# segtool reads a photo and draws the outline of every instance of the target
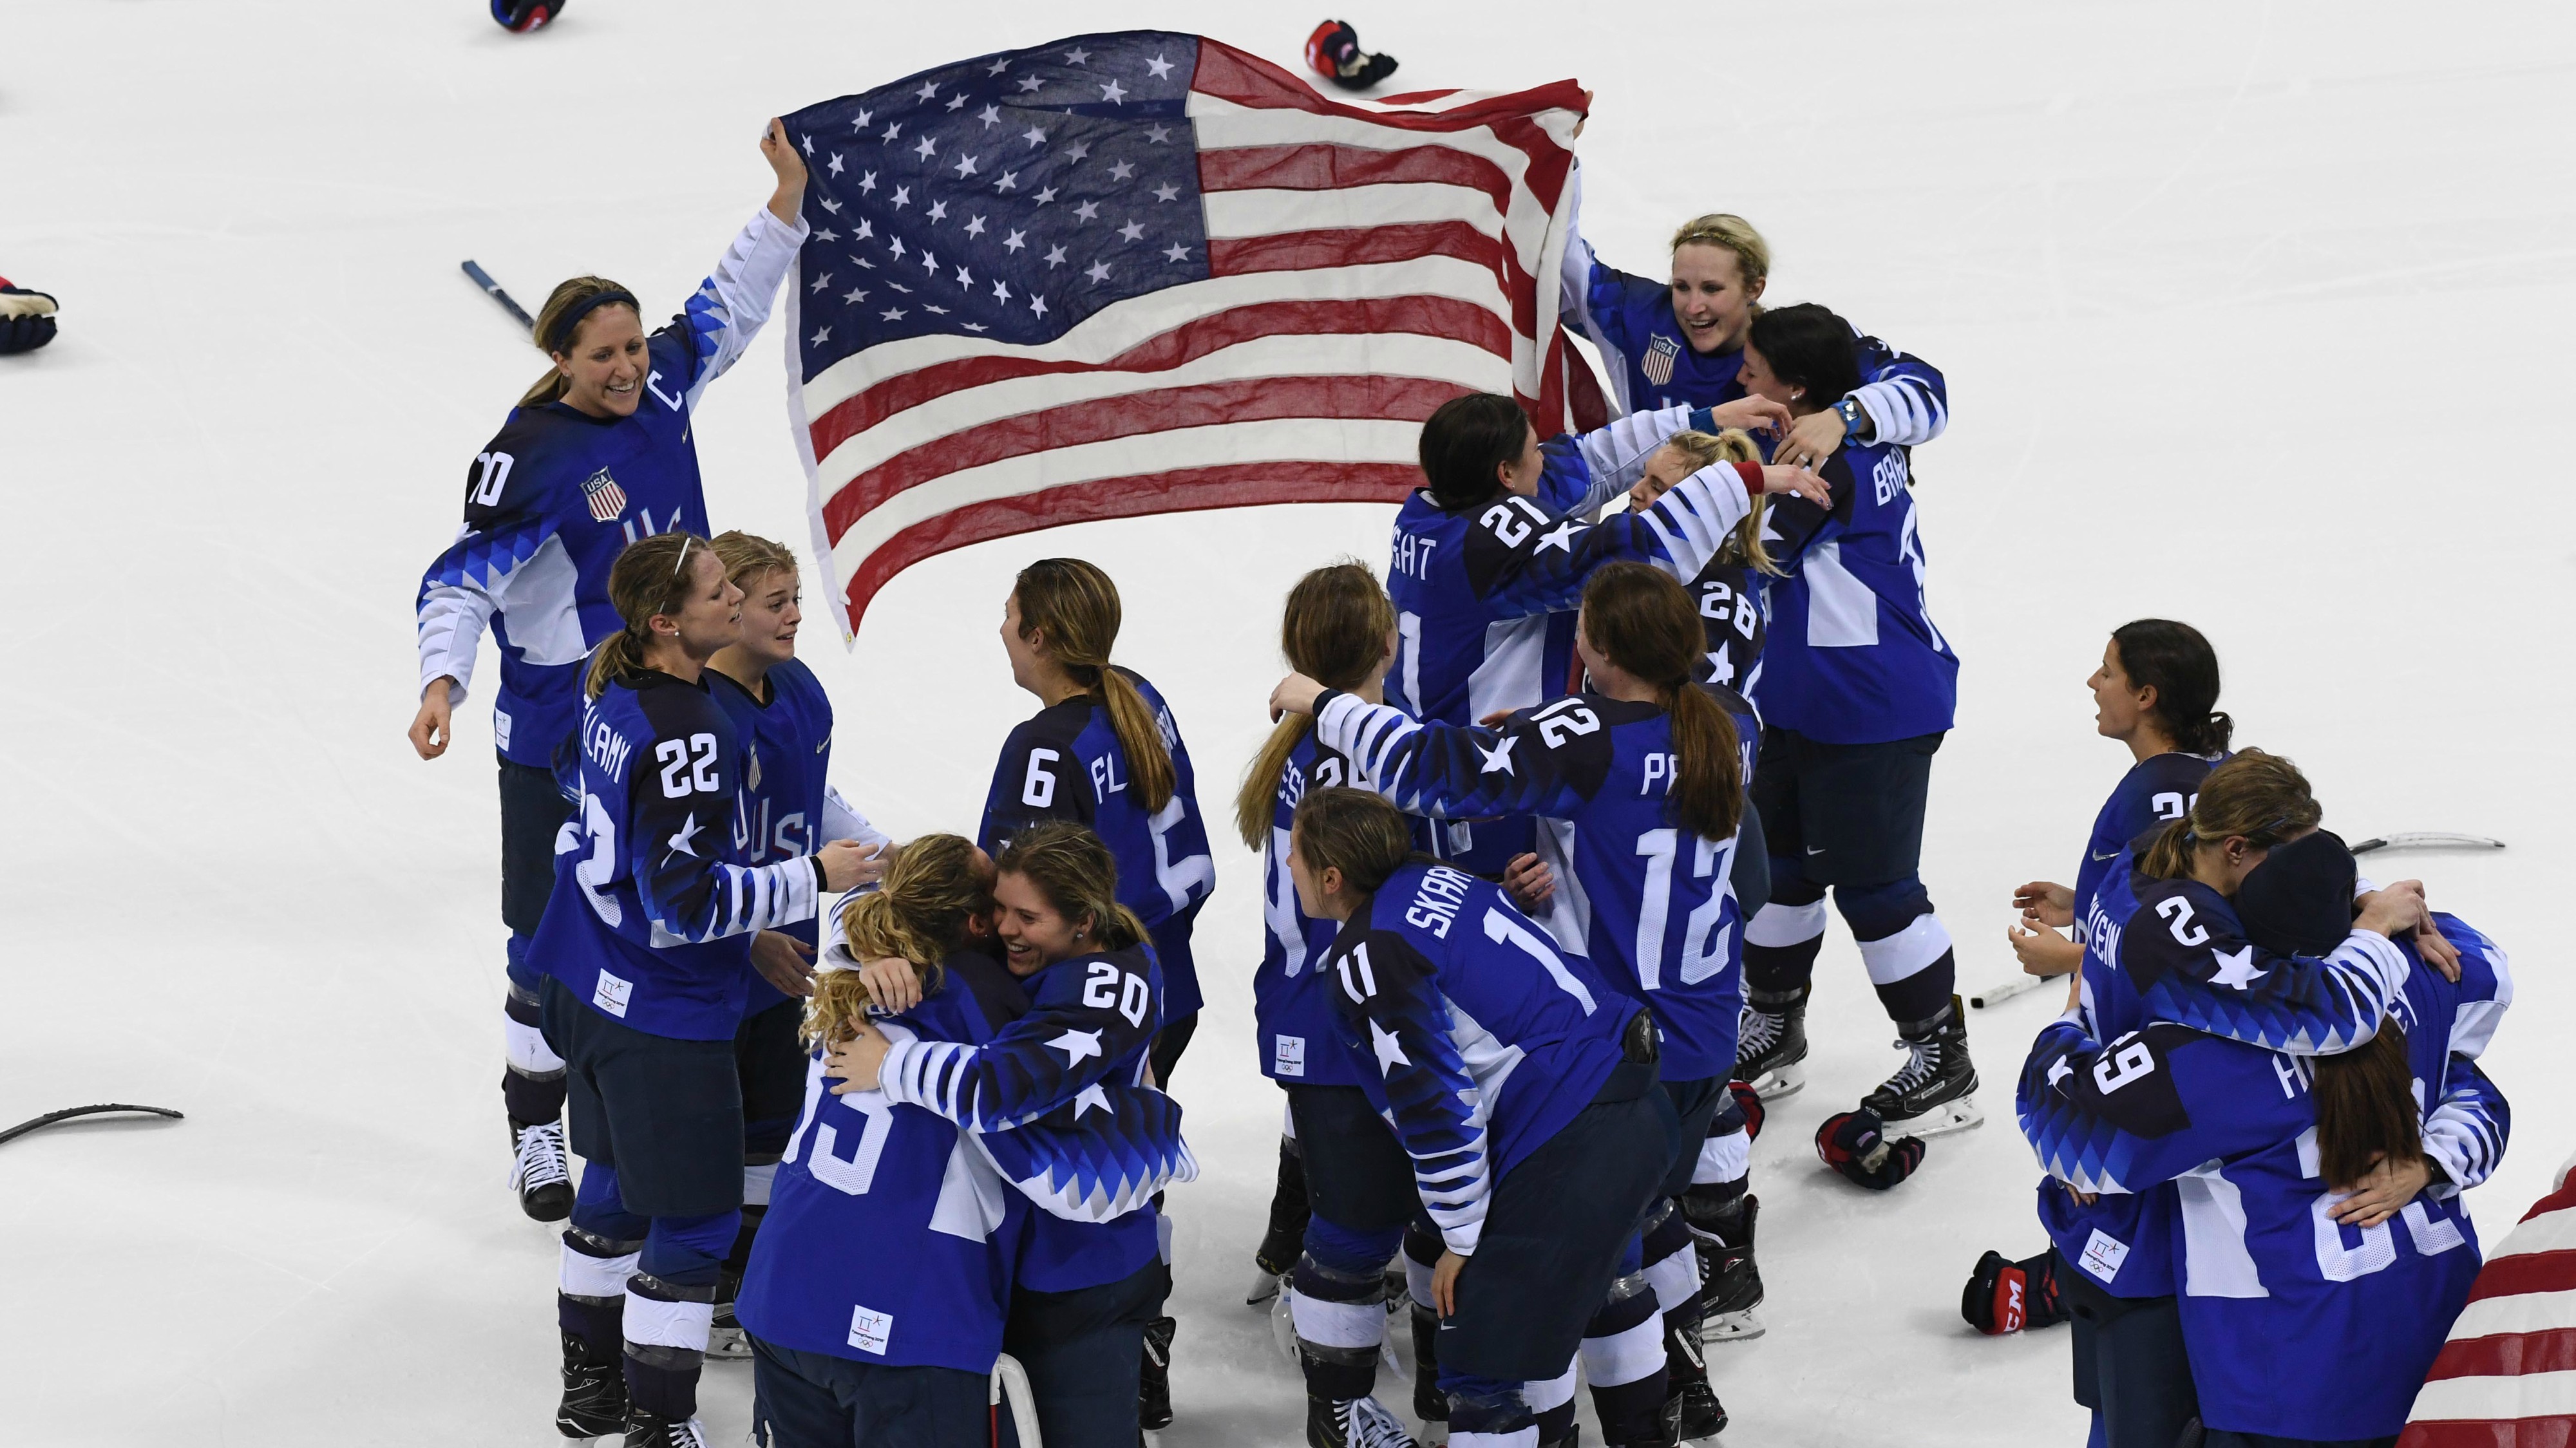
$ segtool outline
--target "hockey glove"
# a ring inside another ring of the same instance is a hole
[[[540,29],[559,16],[567,0],[491,0],[491,12],[496,22],[514,33],[526,33]]]
[[[2054,1272],[2055,1255],[2049,1251],[2016,1263],[1991,1250],[1984,1254],[1962,1293],[1962,1317],[1982,1334],[1999,1335],[2056,1325],[2068,1321],[2069,1314],[2059,1293]]]
[[[1728,1087],[1730,1094],[1743,1117],[1748,1140],[1757,1140],[1765,1118],[1765,1105],[1751,1083],[1740,1081],[1730,1081]]]
[[[0,277],[0,355],[32,351],[45,345],[56,336],[56,299],[48,294],[19,288]]]
[[[1355,29],[1346,21],[1326,20],[1310,36],[1305,49],[1309,67],[1346,90],[1364,90],[1379,83],[1397,69],[1394,57],[1361,51]]]
[[[1915,1137],[1885,1138],[1880,1117],[1873,1111],[1864,1109],[1830,1116],[1819,1127],[1815,1140],[1820,1159],[1851,1181],[1868,1189],[1884,1191],[1902,1182],[1919,1167],[1925,1152],[1924,1142]]]

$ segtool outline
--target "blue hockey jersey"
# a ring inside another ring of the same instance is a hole
[[[919,1106],[892,1102],[882,1090],[833,1096],[820,1049],[809,1063],[803,1111],[777,1171],[768,1211],[745,1271],[735,1312],[748,1331],[772,1344],[859,1361],[989,1372],[1000,1349],[1018,1241],[1030,1208],[954,1123]],[[995,1034],[971,990],[952,973],[911,1010],[878,1024],[890,1039],[982,1042]]]
[[[1263,848],[1265,947],[1253,980],[1256,1047],[1264,1074],[1286,1085],[1355,1085],[1375,1067],[1346,1050],[1320,966],[1339,927],[1335,921],[1309,918],[1302,910],[1287,863],[1295,809],[1308,788],[1376,787],[1351,759],[1325,745],[1312,729],[1292,748],[1274,792],[1272,828]]]
[[[1532,814],[1541,817],[1538,852],[1557,879],[1546,922],[1562,948],[1582,955],[1617,990],[1650,1009],[1663,1033],[1661,1077],[1680,1082],[1725,1075],[1734,1063],[1742,989],[1743,912],[1732,887],[1737,836],[1719,840],[1682,832],[1669,816],[1673,750],[1669,714],[1658,706],[1588,693],[1564,698],[1493,729],[1413,722],[1398,711],[1332,691],[1318,702],[1318,733],[1327,745],[1360,762],[1377,790],[1406,812],[1432,816]],[[1756,727],[1739,696],[1711,689],[1737,723],[1743,777],[1750,778]]]
[[[1560,281],[1560,317],[1590,338],[1603,356],[1618,407],[1623,413],[1677,405],[1712,407],[1746,396],[1739,378],[1742,349],[1702,355],[1690,349],[1675,316],[1669,282],[1622,272],[1599,261],[1579,229],[1581,170],[1577,168]],[[1852,394],[1872,420],[1875,441],[1909,446],[1933,440],[1947,427],[1946,385],[1940,371],[1873,338],[1854,334],[1855,355],[1864,384]]]
[[[531,965],[564,981],[576,997],[636,1030],[679,1039],[730,1039],[745,1012],[751,933],[809,919],[816,913],[820,871],[810,858],[749,866],[741,848],[740,752],[734,726],[705,685],[649,672],[632,684],[613,681],[583,712],[579,736],[581,799],[558,837],[554,891],[528,953]]]
[[[1616,514],[1589,528],[1578,518],[1632,486],[1657,448],[1676,431],[1707,424],[1706,415],[1674,409],[1627,419],[1592,433],[1556,437],[1542,446],[1546,462],[1535,497],[1503,496],[1472,512],[1443,510],[1419,489],[1402,504],[1395,523],[1386,584],[1399,616],[1399,658],[1387,681],[1389,701],[1422,720],[1470,724],[1495,711],[1531,707],[1566,692],[1573,655],[1573,614],[1592,569],[1612,560],[1648,561],[1684,582],[1697,575],[1750,506],[1747,483],[1732,463],[1702,469],[1644,511]]]
[[[1698,609],[1707,645],[1704,666],[1696,671],[1698,679],[1749,697],[1757,690],[1769,614],[1768,585],[1771,577],[1745,562],[1711,561],[1687,586]]]
[[[1151,1041],[1161,1023],[1162,977],[1150,948],[1139,946],[1120,951],[1068,957],[1024,979],[1030,1010],[981,1045],[914,1040],[895,1044],[881,1068],[881,1087],[890,1101],[921,1106],[983,1137],[1008,1179],[1049,1179],[1067,1187],[1075,1200],[1096,1198],[1107,1220],[1075,1220],[1050,1212],[1038,1212],[1027,1229],[1016,1280],[1031,1291],[1061,1292],[1122,1280],[1158,1257],[1160,1249],[1156,1212],[1133,1188],[1179,1167],[1178,1108],[1162,1097],[1163,1108],[1124,1110],[1105,1087],[1142,1085]],[[1014,1129],[1035,1122],[1084,1143],[1077,1160],[1022,1159]]]
[[[1342,924],[1325,963],[1348,1047],[1375,1067],[1361,1082],[1373,1105],[1390,1121],[1415,1164],[1418,1193],[1449,1248],[1466,1256],[1475,1252],[1494,1186],[1592,1101],[1622,1058],[1621,1035],[1638,1010],[1577,957],[1567,957],[1495,886],[1438,863],[1407,863],[1376,891],[1365,912]]]
[[[782,224],[764,208],[750,222],[670,324],[651,335],[645,399],[627,419],[595,419],[559,402],[514,410],[469,468],[460,534],[425,573],[415,604],[421,687],[452,677],[451,702],[461,702],[472,679],[481,636],[488,625],[501,649],[500,686],[495,696],[494,735],[502,755],[518,763],[551,768],[580,715],[582,667],[590,650],[622,626],[606,592],[610,568],[624,545],[650,533],[710,530],[691,427],[694,408],[706,384],[732,366],[759,330],[807,228]]]
[[[2114,857],[2149,830],[2184,817],[2196,800],[2200,783],[2224,756],[2210,758],[2179,752],[2164,752],[2131,765],[2097,815],[2072,887],[2074,910],[2079,920],[2085,916],[2089,899]]]
[[[1028,823],[1050,818],[1072,820],[1096,832],[1116,857],[1119,898],[1155,933],[1158,959],[1169,994],[1156,994],[1168,1021],[1195,1013],[1203,1002],[1189,946],[1188,924],[1214,887],[1214,867],[1189,755],[1169,706],[1153,686],[1133,671],[1119,670],[1138,690],[1156,720],[1173,764],[1174,791],[1161,810],[1148,812],[1130,791],[1132,774],[1106,705],[1081,695],[1043,710],[1014,728],[1003,745],[988,793],[978,837],[981,847],[997,855],[1011,834]]]
[[[1881,444],[1846,444],[1817,471],[1832,489],[1830,511],[1794,495],[1774,499],[1767,518],[1782,540],[1769,551],[1787,575],[1771,583],[1772,614],[1756,701],[1766,722],[1830,744],[1878,743],[1945,731],[1953,725],[1958,659],[1929,616],[1924,585],[1926,556],[1918,531],[1905,448]]]
[[[801,660],[790,659],[773,666],[765,675],[766,703],[727,675],[710,668],[706,674],[709,688],[734,725],[743,763],[738,844],[746,864],[761,865],[813,854],[824,844],[845,838],[882,846],[892,843],[827,784],[834,711],[820,681]],[[756,974],[748,987],[745,1012],[752,1015],[790,999]],[[810,947],[818,943],[815,923],[809,919],[782,928]]]
[[[2389,1222],[2361,1231],[2325,1215],[2338,1197],[2320,1174],[2310,1060],[2162,1023],[2101,1043],[2070,1013],[2041,1033],[2023,1072],[2017,1099],[2024,1129],[2052,1173],[2086,1191],[2131,1192],[2173,1181],[2179,1206],[2172,1238],[2183,1260],[2181,1307],[2204,1422],[2213,1428],[2302,1439],[2361,1439],[2396,1434],[2479,1265],[2475,1234],[2454,1193],[2426,1191]],[[2464,978],[2456,986],[2408,957],[2403,984],[2385,1004],[2405,1024],[2418,1104],[2483,1121],[2499,1152],[2510,1117],[2501,1096],[2455,1045],[2461,1007],[2509,992],[2483,937],[2445,916],[2441,928],[2463,951]]]

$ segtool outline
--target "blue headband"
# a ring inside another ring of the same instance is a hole
[[[636,310],[640,319],[640,305],[632,294],[621,289],[614,289],[595,294],[571,305],[557,321],[551,338],[540,339],[550,354],[562,351],[575,335],[582,320],[592,311],[604,305],[623,304]]]

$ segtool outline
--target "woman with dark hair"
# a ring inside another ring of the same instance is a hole
[[[1782,410],[1776,402],[1748,399],[1715,412],[1677,408],[1633,416],[1598,431],[1542,441],[1512,398],[1470,393],[1443,404],[1424,425],[1419,450],[1426,486],[1407,497],[1396,518],[1387,587],[1398,611],[1399,659],[1388,680],[1390,703],[1425,721],[1468,726],[1501,712],[1534,707],[1567,691],[1573,662],[1571,611],[1593,569],[1618,559],[1648,563],[1686,581],[1698,575],[1760,495],[1797,491],[1821,502],[1824,484],[1801,469],[1721,462],[1697,469],[1649,506],[1586,526],[1580,518],[1635,484],[1665,441],[1679,431],[1761,423]],[[1461,818],[1435,832],[1434,852],[1472,872],[1495,878],[1533,843],[1526,826],[1486,826]]]
[[[1743,217],[1717,212],[1686,221],[1671,238],[1669,280],[1627,274],[1600,261],[1580,232],[1581,170],[1576,168],[1559,291],[1560,317],[1592,339],[1607,365],[1618,405],[1623,412],[1673,406],[1713,407],[1745,397],[1751,389],[1741,373],[1750,325],[1760,315],[1772,259],[1768,241]],[[1947,425],[1946,383],[1937,368],[1847,328],[1848,345],[1860,362],[1853,383],[1795,421],[1772,454],[1777,461],[1817,467],[1846,441],[1910,446],[1932,441]]]
[[[501,650],[493,717],[501,802],[501,916],[508,929],[503,1092],[516,1163],[510,1180],[525,1213],[540,1221],[562,1220],[574,1199],[563,1149],[564,1066],[538,1030],[539,973],[527,963],[528,944],[551,898],[555,837],[571,809],[575,725],[582,710],[582,661],[622,626],[608,583],[621,548],[648,534],[710,531],[691,424],[703,389],[741,357],[767,317],[773,296],[809,229],[799,213],[808,172],[780,122],[772,119],[760,143],[775,189],[669,324],[647,335],[636,296],[608,279],[584,275],[558,285],[538,314],[533,339],[551,364],[468,467],[460,532],[424,575],[416,604],[420,694],[408,739],[424,761],[444,755],[487,627]]]
[[[1697,612],[1678,582],[1643,564],[1616,562],[1595,571],[1583,592],[1576,642],[1592,688],[1489,729],[1412,721],[1399,712],[1293,674],[1273,691],[1273,711],[1314,714],[1321,742],[1355,763],[1355,781],[1416,816],[1537,816],[1540,854],[1554,883],[1547,923],[1557,940],[1653,1015],[1663,1037],[1661,1073],[1686,1145],[1668,1160],[1663,1205],[1646,1225],[1645,1272],[1663,1321],[1664,1386],[1679,1399],[1684,1438],[1717,1433],[1726,1422],[1697,1351],[1701,1273],[1692,1245],[1694,1227],[1749,1257],[1753,1205],[1745,1190],[1750,1147],[1742,1127],[1711,1142],[1710,1123],[1734,1105],[1727,1086],[1740,1001],[1739,837],[1752,719],[1740,696],[1693,681],[1705,652]],[[1590,1375],[1608,1421],[1627,1378],[1599,1362]]]
[[[1323,966],[1347,1046],[1373,1065],[1363,1084],[1412,1157],[1420,1201],[1443,1241],[1438,1261],[1416,1289],[1438,1316],[1436,1376],[1451,1448],[1508,1448],[1573,1441],[1575,1356],[1582,1354],[1608,1445],[1630,1448],[1669,1443],[1655,1293],[1638,1289],[1638,1229],[1677,1141],[1671,1106],[1657,1089],[1658,1034],[1651,1017],[1576,956],[1563,955],[1499,888],[1413,852],[1411,823],[1382,797],[1359,789],[1312,789],[1297,808],[1289,864],[1304,911],[1340,926]],[[1396,1249],[1400,1229],[1342,1243],[1344,1272],[1370,1271]],[[1376,1444],[1411,1448],[1400,1427],[1383,1423]],[[1309,1443],[1333,1444],[1310,1416]]]
[[[2083,943],[2056,934],[2082,918],[2105,867],[2129,841],[2188,812],[2202,778],[2225,757],[2233,726],[2229,716],[2215,709],[2220,683],[2218,660],[2206,639],[2191,625],[2163,619],[2142,619],[2120,626],[2106,644],[2100,665],[2087,682],[2097,703],[2097,733],[2129,747],[2134,761],[2099,812],[2072,887],[2036,880],[2016,889],[2012,902],[2024,912],[2020,928],[2007,927],[2007,939],[2026,972],[2043,977],[2065,974],[2081,963]]]
[[[1895,1135],[1923,1136],[1981,1122],[1949,937],[1920,878],[1920,851],[1932,758],[1953,722],[1958,658],[1929,615],[1925,589],[1926,554],[1918,529],[1905,447],[1876,442],[1844,445],[1823,465],[1830,503],[1784,500],[1771,511],[1780,540],[1769,551],[1786,576],[1770,585],[1772,609],[1757,700],[1765,726],[1753,788],[1771,856],[1770,898],[1745,933],[1746,1007],[1734,1075],[1768,1097],[1799,1089],[1806,1050],[1804,1012],[1827,921],[1824,898],[1830,888],[1908,1059],[1862,1102]],[[1764,312],[1749,325],[1741,377],[1749,390],[1809,416],[1859,383],[1847,323],[1822,306],[1804,304]]]
[[[742,593],[703,538],[664,532],[621,551],[606,590],[624,626],[601,644],[588,669],[579,745],[580,811],[556,856],[557,883],[526,957],[542,973],[540,1026],[549,1049],[566,1063],[572,1150],[587,1162],[563,1237],[558,1298],[565,1386],[556,1425],[568,1437],[622,1430],[633,1448],[705,1448],[695,1397],[724,1260],[739,1235],[745,1128],[735,1046],[752,976],[751,938],[814,916],[821,891],[850,889],[874,851],[849,840],[825,843],[810,854],[752,866],[735,831],[743,773],[738,735],[703,677],[711,657],[741,640]]]

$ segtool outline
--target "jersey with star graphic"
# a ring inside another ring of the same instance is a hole
[[[1638,1010],[1579,957],[1565,954],[1495,886],[1443,865],[1419,861],[1402,866],[1373,893],[1366,911],[1343,924],[1323,965],[1347,1049],[1369,1066],[1360,1082],[1372,1105],[1392,1122],[1415,1167],[1419,1198],[1451,1250],[1474,1253],[1494,1186],[1590,1103],[1622,1058],[1621,1035]]]
[[[2140,1019],[2170,1021],[2271,1048],[2306,1054],[2330,1054],[2348,1049],[2375,1034],[2385,1013],[2385,1002],[2407,969],[2398,948],[2383,936],[2357,929],[2323,960],[2278,955],[2249,940],[2228,898],[2204,883],[2185,879],[2135,881],[2138,906],[2118,936],[2119,969],[2137,996]],[[2104,1029],[2126,1026],[2106,1013]]]
[[[895,1043],[880,1069],[881,1088],[889,1101],[921,1106],[980,1134],[1007,1178],[1027,1181],[1036,1167],[1007,1138],[1019,1128],[1042,1124],[1055,1140],[1080,1139],[1102,1176],[1148,1177],[1177,1146],[1178,1114],[1158,1093],[1114,1093],[1104,1088],[1146,1084],[1149,1045],[1162,1020],[1162,974],[1149,944],[1071,957],[1044,967],[1025,980],[1030,1010],[981,1045],[921,1040]],[[1034,1215],[1020,1261],[1020,1285],[1035,1291],[1067,1291],[1116,1281],[1139,1270],[1160,1253],[1156,1211],[1149,1202],[1134,1203],[1109,1221],[1072,1220],[1048,1210]]]
[[[750,866],[742,848],[739,751],[735,727],[705,685],[650,671],[611,684],[585,707],[578,730],[581,801],[557,838],[555,887],[528,953],[531,965],[562,980],[579,1000],[639,1031],[678,1039],[729,1040],[744,1015],[752,933],[812,918],[817,908],[818,867],[810,857]]]

